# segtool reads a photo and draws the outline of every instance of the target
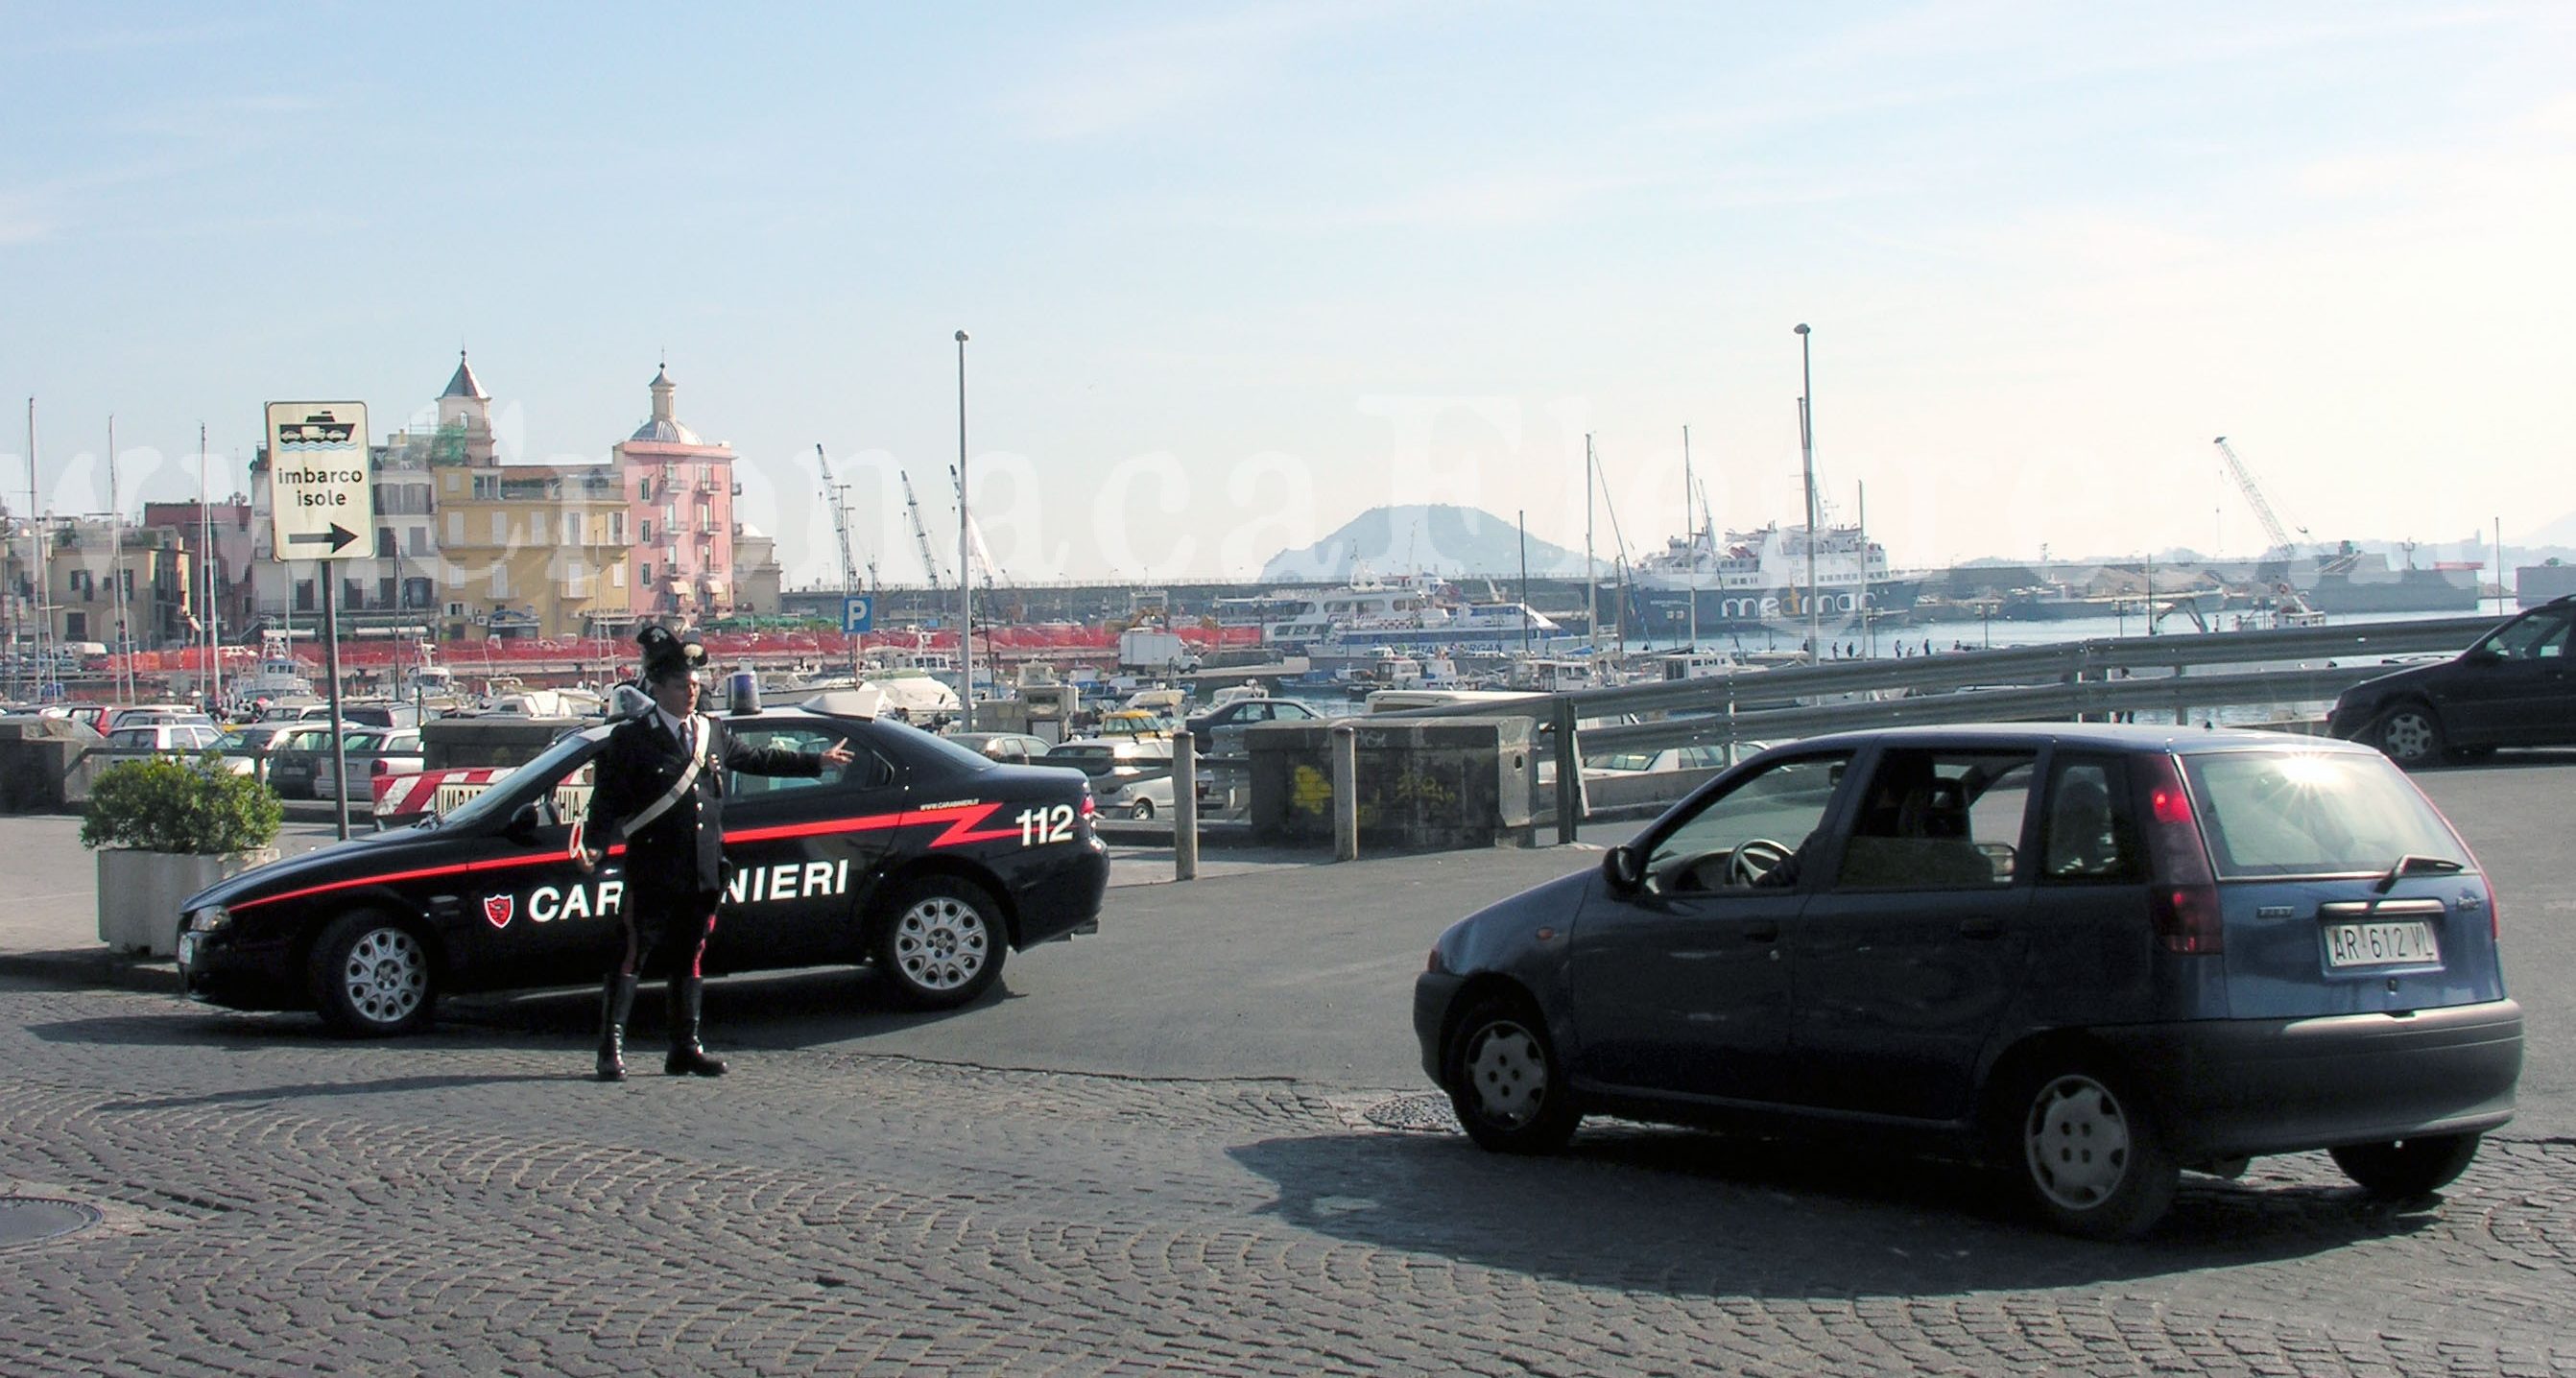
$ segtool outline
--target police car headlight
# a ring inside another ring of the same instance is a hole
[[[219,904],[191,911],[187,916],[186,931],[201,933],[219,931],[229,926],[231,917],[227,909]]]

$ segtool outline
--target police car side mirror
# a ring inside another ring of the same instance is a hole
[[[533,845],[537,840],[537,834],[541,819],[539,807],[535,800],[521,805],[511,816],[504,830],[504,836],[523,845]]]

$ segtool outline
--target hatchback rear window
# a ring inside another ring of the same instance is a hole
[[[2468,864],[2470,859],[2449,826],[2395,766],[2376,754],[2273,751],[2190,754],[2183,757],[2219,876],[2241,878],[2385,872],[2409,854]]]

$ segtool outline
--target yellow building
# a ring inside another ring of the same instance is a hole
[[[442,568],[441,608],[444,634],[467,639],[486,637],[567,639],[621,634],[630,624],[628,501],[615,467],[606,463],[572,466],[494,464],[436,466],[437,541]]]

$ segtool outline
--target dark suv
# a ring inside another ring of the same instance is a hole
[[[2437,763],[2447,755],[2483,754],[2499,747],[2576,745],[2576,673],[2571,673],[2571,623],[2576,623],[2576,596],[2566,596],[2531,609],[2494,629],[2455,659],[2401,670],[2348,689],[2336,702],[2328,722],[2335,737],[2369,742],[2408,767]]]
[[[2510,1119],[2522,1053],[2522,1013],[2503,988],[2495,900],[2471,851],[2405,775],[2370,748],[2267,733],[2056,725],[1891,730],[1814,739],[1768,751],[1717,777],[1590,870],[1527,891],[1458,922],[1440,937],[1417,984],[1414,1019],[1424,1063],[1477,1143],[1523,1153],[1560,1147],[1587,1114],[1874,1139],[1970,1156],[2010,1172],[2039,1213],[2062,1229],[2103,1238],[2142,1232],[2165,1212],[2183,1167],[2233,1174],[2252,1156],[2325,1148],[2367,1190],[2406,1196],[2437,1189],[2467,1168],[2482,1135]]]

